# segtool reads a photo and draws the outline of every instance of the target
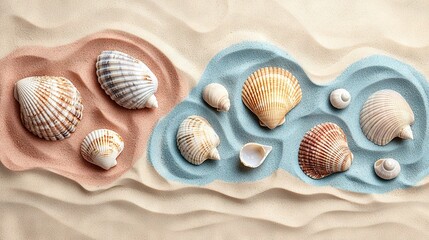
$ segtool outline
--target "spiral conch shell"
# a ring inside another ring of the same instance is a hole
[[[342,129],[337,124],[327,122],[327,123],[319,124],[306,133],[300,145],[298,155],[298,159],[300,167],[305,174],[314,179],[320,179],[337,172],[342,172],[348,170],[352,163],[353,155],[348,146],[346,136]]]
[[[400,173],[401,169],[399,162],[394,159],[390,158],[385,158],[387,159],[381,159],[377,160],[374,164],[374,169],[377,175],[381,178],[386,180],[390,180],[397,177]]]
[[[97,71],[98,81],[105,92],[119,105],[128,109],[157,108],[158,104],[156,97],[154,95],[158,87],[158,79],[150,69],[141,61],[127,54],[117,51],[104,51],[98,56],[96,65]]]
[[[216,160],[220,160],[220,156],[216,147],[220,144],[220,140],[218,136],[207,120],[202,117],[193,115],[187,118],[183,121],[179,127],[177,134],[177,145],[183,157],[189,162],[195,165],[199,165],[208,159]]]
[[[14,93],[14,97],[20,104],[20,111],[21,121],[27,130],[40,138],[48,140],[61,140],[69,137],[75,130],[82,117],[83,108],[81,96],[76,87],[68,79],[61,77],[39,76],[25,78],[20,80],[15,84]]]
[[[363,132],[369,140],[378,145],[387,145],[393,138],[398,137],[404,139],[413,139],[413,134],[410,126],[414,123],[414,114],[411,108],[405,99],[397,92],[393,90],[380,90],[369,97],[365,103],[360,113],[360,125]]]
[[[117,165],[117,161],[116,159],[121,152],[123,151],[124,147],[124,142],[121,136],[117,133],[111,130],[105,129],[99,129],[93,131],[86,136],[81,144],[81,154],[85,160],[102,168],[107,170]]]
[[[347,107],[350,104],[351,100],[351,96],[349,92],[345,89],[337,89],[333,91],[332,91],[330,95],[330,102],[332,106],[338,109],[343,109]]]
[[[245,82],[242,91],[242,99],[244,103],[259,119],[262,126],[266,126],[271,129],[283,124],[285,120],[285,115],[295,107],[302,100],[302,92],[298,80],[288,71],[284,69],[276,67],[266,67],[258,70],[251,74]]]
[[[203,95],[203,99],[211,106],[217,109],[217,111],[228,111],[230,107],[230,102],[229,95],[227,90],[223,85],[216,83],[212,83],[208,85],[204,88]]]

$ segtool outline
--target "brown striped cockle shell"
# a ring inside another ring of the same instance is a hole
[[[304,135],[299,148],[298,161],[301,169],[306,175],[314,179],[320,179],[337,172],[342,172],[348,170],[352,163],[353,155],[348,146],[346,136],[342,129],[336,124],[328,122],[326,123],[320,124],[314,127]]]
[[[265,126],[271,129],[283,124],[285,120],[285,115],[295,107],[302,100],[302,92],[298,80],[288,71],[282,68],[274,67],[266,67],[258,70],[251,74],[244,83],[242,91],[242,100],[245,105],[259,118],[261,126]]]
[[[208,159],[217,160],[221,160],[217,149],[216,148],[220,143],[220,139],[212,127],[207,120],[202,117],[193,115],[187,118],[183,121],[179,127],[177,134],[177,145],[183,157],[189,162],[195,165],[199,165]]]
[[[117,158],[124,148],[124,142],[121,136],[117,133],[111,130],[105,129],[99,129],[93,131],[86,136],[81,144],[81,154],[83,158],[87,161],[100,167],[107,170],[117,165]]]
[[[75,130],[82,117],[83,108],[81,96],[76,87],[67,79],[63,77],[38,76],[24,78],[18,81],[15,85],[14,92],[14,96],[20,105],[20,113],[21,121],[27,130],[40,138],[48,140],[61,140],[69,137]]]

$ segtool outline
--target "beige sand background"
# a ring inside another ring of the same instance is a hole
[[[164,238],[183,239],[197,238],[216,239],[308,238],[327,239],[429,239],[429,177],[416,187],[384,194],[359,194],[342,191],[329,187],[312,187],[283,171],[278,171],[266,179],[253,183],[236,184],[215,182],[203,187],[195,187],[167,181],[158,175],[142,155],[131,169],[111,184],[101,187],[85,186],[46,170],[39,169],[20,172],[11,171],[0,164],[0,239],[160,239]],[[230,44],[245,40],[268,41],[286,50],[298,60],[313,80],[325,82],[335,77],[349,64],[363,57],[377,53],[386,54],[407,62],[429,78],[429,1],[286,1],[218,1],[101,1],[97,2],[79,1],[25,1],[3,0],[0,4],[0,58],[21,47],[28,46],[52,47],[71,43],[90,34],[107,29],[121,30],[137,35],[159,48],[184,75],[183,80],[195,85],[211,57]],[[0,95],[0,102],[10,96]],[[1,111],[1,115],[14,114]]]

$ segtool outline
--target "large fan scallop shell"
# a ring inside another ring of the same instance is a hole
[[[370,141],[382,146],[388,144],[393,139],[397,137],[404,139],[413,139],[413,134],[410,126],[414,123],[414,114],[411,108],[405,99],[397,91],[386,89],[388,90],[381,90],[371,95],[365,103],[360,113],[360,125],[363,132]]]
[[[195,165],[199,165],[203,163],[207,159],[217,160],[221,159],[220,158],[218,151],[216,148],[220,143],[220,140],[218,136],[207,120],[202,117],[193,115],[187,118],[183,121],[179,127],[177,134],[177,145],[182,155],[186,160]]]
[[[306,133],[302,140],[299,148],[298,159],[300,167],[305,174],[314,179],[320,179],[337,172],[342,172],[348,170],[353,161],[353,155],[348,146],[346,136],[342,129],[337,124],[327,122],[327,123],[319,124]]]
[[[81,96],[78,90],[68,79],[61,77],[39,76],[29,77],[20,80],[15,84],[14,93],[14,97],[20,104],[20,112],[21,120],[26,129],[41,138],[48,140],[61,140],[69,137],[75,130],[82,117],[83,108]]]
[[[98,81],[105,92],[118,104],[123,107],[130,109],[155,108],[158,108],[158,103],[154,95],[158,87],[158,79],[150,69],[141,61],[127,54],[117,51],[104,51],[98,56],[96,65],[97,71]]]
[[[288,71],[284,69],[275,67],[266,67],[258,70],[251,74],[245,82],[242,91],[242,99],[244,103],[259,119],[261,125],[272,129],[284,123],[286,114],[294,108],[302,99],[302,92],[298,80]]]
[[[81,154],[83,158],[87,161],[100,167],[107,170],[117,165],[117,161],[116,159],[121,152],[123,151],[124,147],[124,142],[121,136],[117,133],[111,130],[105,129],[99,129],[93,131],[86,136],[81,144]]]

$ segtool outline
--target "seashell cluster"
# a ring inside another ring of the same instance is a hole
[[[222,85],[217,83],[214,83],[207,85],[204,90],[202,95],[204,100],[205,101],[211,106],[217,109],[217,111],[223,111],[225,112],[229,110],[230,106],[230,102],[229,95],[227,89]]]
[[[180,125],[176,136],[177,140],[177,145],[183,157],[189,162],[195,165],[199,165],[208,159],[217,160],[221,160],[217,149],[216,148],[220,143],[220,139],[212,127],[207,120],[200,116],[192,115],[185,119]]]
[[[53,141],[68,138],[75,130],[82,117],[83,108],[81,96],[76,87],[68,79],[61,77],[39,76],[25,78],[20,80],[15,84],[14,93],[14,98],[20,103],[20,115],[22,124],[32,133],[40,138]]]
[[[374,164],[374,169],[376,174],[381,178],[386,180],[390,180],[397,177],[400,173],[401,169],[399,162],[394,159],[390,158],[385,158],[387,159],[381,159],[377,160]]]
[[[285,122],[285,115],[295,107],[302,100],[302,92],[298,80],[288,71],[284,69],[276,67],[266,67],[258,70],[251,74],[244,83],[242,91],[242,97],[243,103],[260,119],[260,125],[273,129]]]
[[[265,160],[269,153],[271,152],[272,148],[271,146],[264,145],[256,143],[246,143],[242,148],[240,152],[240,160],[243,165],[251,168],[255,168],[260,166]]]
[[[351,100],[351,96],[349,92],[345,89],[337,89],[333,91],[332,91],[330,95],[330,102],[332,106],[338,109],[343,109],[347,107],[350,104]]]
[[[156,97],[153,95],[156,93],[158,86],[158,80],[152,71],[141,61],[127,54],[117,51],[104,51],[97,57],[96,67],[97,71],[98,81],[105,92],[119,105],[128,109],[157,108],[158,104]]]
[[[116,159],[121,152],[123,151],[124,147],[124,142],[121,136],[117,133],[111,130],[105,129],[99,129],[93,131],[86,136],[81,144],[81,154],[83,158],[87,161],[100,167],[107,170],[117,165],[117,161]]]
[[[306,175],[314,179],[320,179],[337,172],[342,172],[348,170],[352,163],[353,155],[348,146],[346,136],[342,129],[336,124],[328,122],[326,123],[320,124],[314,127],[304,135],[299,148],[298,157],[299,166]]]
[[[369,97],[365,103],[360,113],[360,125],[363,132],[368,139],[374,143],[382,146],[388,144],[393,139],[397,137],[404,139],[413,139],[413,134],[410,126],[414,123],[414,114],[411,108],[405,99],[397,92],[393,90],[380,90]]]

